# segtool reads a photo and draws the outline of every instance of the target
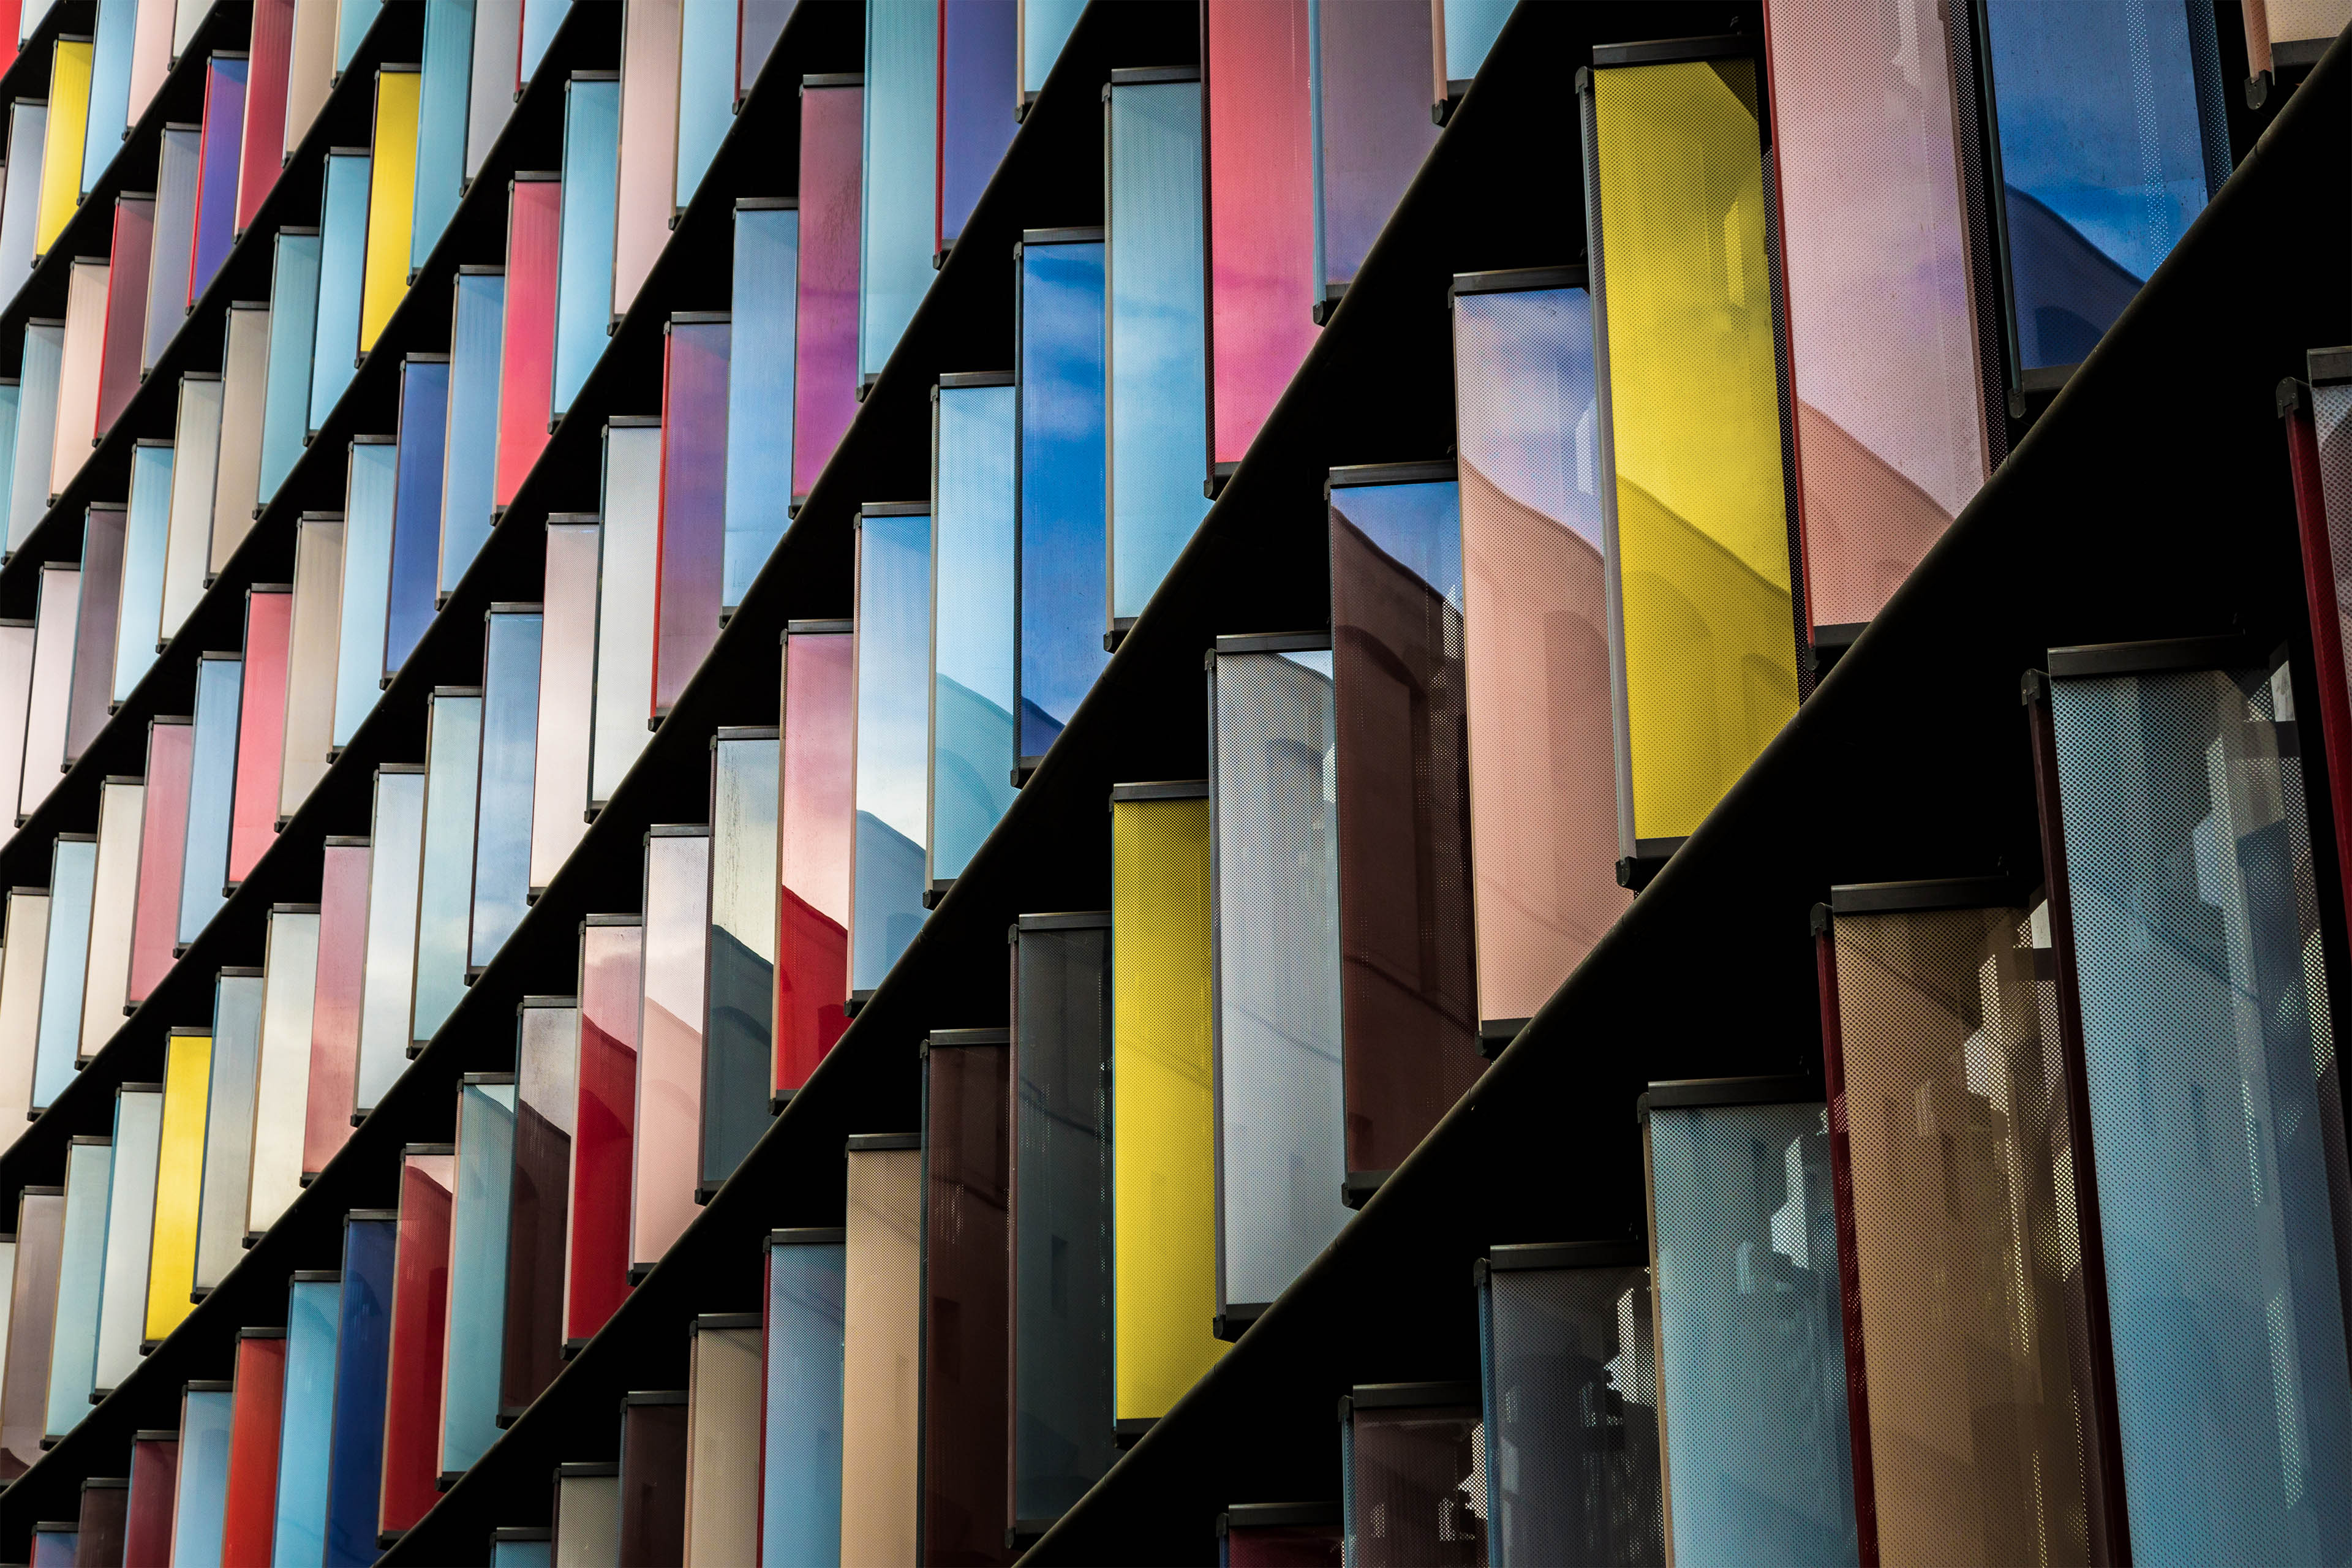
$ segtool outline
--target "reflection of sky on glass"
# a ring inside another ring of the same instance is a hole
[[[931,878],[954,878],[1012,801],[1011,775],[1015,763],[1013,632],[1014,484],[1014,387],[943,387],[939,394],[937,454],[937,557],[933,609],[936,681],[932,696]]]
[[[795,289],[800,213],[793,209],[740,209],[735,215],[725,513],[726,538],[722,585],[722,605],[738,606],[787,527],[793,480],[793,388],[796,340]]]
[[[614,263],[619,131],[619,82],[575,79],[568,84],[562,149],[563,195],[561,207],[552,414],[564,414],[609,342],[608,328]]]
[[[1039,91],[1084,7],[1084,0],[1024,0],[1019,9],[1022,26],[1021,48],[1021,90],[1027,95]]]
[[[1451,480],[1334,488],[1331,504],[1380,550],[1440,593],[1457,614],[1464,608],[1462,543],[1458,485]]]
[[[1516,0],[1446,0],[1444,8],[1447,78],[1452,80],[1474,78],[1516,4]]]
[[[1021,277],[1021,657],[1022,755],[1041,756],[1072,715],[1108,658],[1102,647],[1107,548],[1105,519],[1104,245],[1086,242],[1024,247]]]
[[[930,520],[928,516],[868,516],[861,523],[858,561],[856,778],[856,806],[859,813],[872,816],[919,847],[924,841],[929,647]]]
[[[937,72],[938,0],[867,0],[866,16],[859,351],[859,370],[867,376],[880,373],[935,277]]]
[[[1589,294],[1577,288],[1515,293],[1463,295],[1455,300],[1460,458],[1515,500],[1568,525],[1597,550],[1601,545],[1601,514],[1593,461],[1594,372]]]

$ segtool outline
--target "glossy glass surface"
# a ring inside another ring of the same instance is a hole
[[[224,408],[224,382],[217,374],[183,375],[175,415],[175,437],[158,647],[175,637],[202,597],[207,573]]]
[[[141,1003],[173,965],[193,767],[194,725],[185,718],[157,719],[150,726],[140,857],[139,888],[133,927],[127,1004]]]
[[[580,1101],[580,1011],[575,1005],[522,1006],[519,1016],[510,1211],[506,1251],[499,1410],[504,1415],[523,1410],[551,1384],[562,1364],[569,1190]]]
[[[1019,99],[1024,104],[1040,90],[1084,8],[1084,0],[1024,0],[1019,8],[1020,45]]]
[[[1438,77],[1441,82],[1465,82],[1475,77],[1501,28],[1513,11],[1515,0],[1433,0],[1433,14],[1438,22],[1436,42],[1440,47]]]
[[[272,292],[273,329],[269,342],[257,496],[262,502],[271,499],[302,451],[307,433],[322,239],[316,232],[281,231],[276,236]]]
[[[212,1384],[189,1388],[183,1394],[171,1559],[175,1568],[226,1568],[220,1543],[227,1510],[230,1454],[234,1418],[234,1394],[225,1385]]]
[[[135,0],[102,0],[95,8],[91,37],[91,74],[86,119],[86,133],[78,195],[85,199],[96,187],[110,163],[120,151],[130,121],[129,100],[136,14]]]
[[[168,1439],[135,1439],[131,1445],[130,1495],[125,1526],[124,1563],[168,1563],[178,1448],[176,1432]]]
[[[779,801],[779,742],[773,734],[731,735],[722,731],[713,744],[709,953],[701,1095],[701,1184],[710,1187],[729,1177],[771,1123],[766,1093],[772,1063],[778,911],[777,809]]]
[[[197,191],[201,169],[201,129],[195,125],[168,124],[161,132],[156,174],[156,201],[145,303],[146,321],[142,334],[142,371],[152,369],[186,319],[186,279],[192,264]],[[6,257],[0,255],[0,268],[5,268]]]
[[[395,772],[378,770],[369,864],[365,958],[360,997],[352,1110],[370,1111],[406,1065],[412,1015],[426,780],[421,767]]]
[[[855,836],[852,855],[849,983],[853,995],[875,989],[924,921],[927,746],[929,671],[930,519],[919,516],[866,516],[858,535],[855,692]]]
[[[12,1276],[5,1377],[0,1379],[0,1471],[12,1480],[39,1460],[46,1407],[47,1380],[63,1235],[65,1198],[59,1188],[20,1193]]]
[[[377,71],[365,275],[359,345],[362,354],[373,349],[385,324],[405,293],[411,261],[422,74],[415,67],[381,68]]]
[[[155,206],[152,197],[120,195],[115,202],[96,429],[100,437],[108,432],[139,384]]]
[[[72,216],[79,199],[91,78],[92,43],[86,37],[75,40],[60,37],[52,45],[48,89],[49,127],[43,144],[35,247],[36,255],[46,254]]]
[[[1018,75],[1020,0],[962,0],[939,7],[939,75],[936,252],[945,253],[957,238],[1010,143],[1018,123],[1005,93],[1006,82]]]
[[[463,272],[455,279],[448,396],[448,421],[441,507],[442,534],[439,550],[438,593],[451,593],[488,537],[492,524],[496,486],[502,334],[505,311],[505,277],[500,271]]]
[[[478,825],[473,849],[467,963],[476,969],[487,965],[528,910],[539,693],[541,677],[542,616],[537,613],[495,610],[488,616],[479,746]]]
[[[242,128],[236,226],[240,233],[250,226],[283,168],[286,147],[284,136],[296,0],[256,0],[248,39],[248,74]],[[134,86],[132,117],[137,119],[141,100]],[[154,79],[159,87],[163,74],[159,68]]]
[[[738,103],[747,95],[771,55],[797,5],[797,0],[738,0],[739,58],[737,63],[735,97]]]
[[[1025,763],[1043,757],[1108,660],[1102,645],[1104,585],[1107,579],[1104,247],[1099,241],[1024,246],[1020,271],[1019,405],[1020,567],[1018,637],[1019,749]]]
[[[709,838],[704,828],[655,834],[646,840],[643,997],[639,1021],[630,1257],[632,1267],[658,1262],[696,1214],[701,1142],[700,1121],[705,1046],[703,1028],[709,929]]]
[[[520,8],[520,26],[517,88],[527,85],[550,45],[572,0],[523,0]]]
[[[340,74],[347,70],[357,55],[360,46],[382,8],[383,0],[334,0],[336,7],[334,56],[336,72]]]
[[[647,716],[652,712],[659,539],[660,428],[651,422],[607,426],[604,440],[593,716],[588,802],[599,805],[610,797],[648,742]]]
[[[326,1530],[340,1318],[341,1283],[331,1275],[324,1279],[296,1279],[289,1285],[287,1356],[272,1550],[272,1568],[305,1568],[322,1560]]]
[[[934,888],[957,877],[1013,802],[1017,754],[1015,731],[1014,581],[1016,553],[1015,388],[1009,386],[939,387],[935,401],[934,448],[936,541],[931,602],[932,654],[927,879]]]
[[[64,1152],[65,1215],[54,1328],[47,1370],[46,1437],[63,1438],[90,1409],[98,1333],[98,1315],[103,1271],[112,1149],[103,1139],[72,1142]]]
[[[688,1439],[688,1409],[682,1398],[657,1396],[661,1403],[630,1401],[622,1410],[620,1453],[619,1561],[626,1563],[683,1562]]]
[[[198,194],[187,303],[193,305],[205,292],[226,258],[235,233],[246,92],[250,62],[245,58],[215,53],[206,60]]]
[[[111,1565],[122,1560],[129,1493],[125,1478],[114,1478],[107,1484],[89,1484],[100,1478],[89,1478],[82,1487],[76,1540],[76,1563],[89,1562]]]
[[[230,1448],[221,1556],[224,1564],[268,1563],[274,1523],[287,1344],[283,1334],[273,1337],[241,1337],[237,1340]]]
[[[554,355],[551,386],[551,416],[560,418],[569,407],[609,342],[618,159],[621,84],[612,79],[587,79],[576,76],[567,83],[563,130],[561,230],[556,293]]]
[[[92,904],[94,900],[98,847],[92,835],[58,836],[53,847],[38,1031],[32,1089],[32,1110],[46,1110],[70,1086],[78,1065]]]
[[[775,1090],[797,1090],[845,1029],[852,854],[855,828],[854,754],[854,636],[845,631],[792,633],[785,639],[779,826],[780,914]]]
[[[677,132],[680,26],[685,0],[628,0],[623,22],[619,155],[611,314],[615,319],[626,312],[669,237]]]
[[[519,65],[524,9],[523,0],[473,0],[473,44],[465,125],[465,177],[469,181],[478,175],[492,143],[512,112],[520,77]]]
[[[133,447],[126,513],[123,570],[110,695],[117,704],[127,699],[155,660],[162,607],[174,452],[169,442],[142,442]]]
[[[81,560],[82,602],[77,618],[65,757],[69,765],[79,759],[105,725],[110,713],[112,658],[118,633],[125,539],[125,511],[120,505],[89,507],[85,512]]]
[[[1349,284],[1437,138],[1438,128],[1421,100],[1433,50],[1433,8],[1413,0],[1309,0],[1318,279],[1325,294]]]
[[[454,1201],[450,1221],[447,1346],[442,1392],[441,1471],[453,1472],[467,1469],[499,1436],[499,1367],[504,1326],[509,1213],[514,1169],[515,1087],[510,1076],[501,1082],[465,1082],[458,1094]]]
[[[363,153],[331,151],[324,162],[324,179],[320,207],[320,263],[308,417],[310,431],[321,429],[355,370],[365,281],[365,235],[371,177],[371,159]]]
[[[94,1057],[121,1026],[129,973],[142,824],[144,787],[142,782],[109,777],[100,786],[97,862],[93,886],[91,926],[78,1055]]]
[[[315,516],[299,520],[296,529],[289,663],[278,816],[289,819],[325,773],[332,743],[340,626],[342,551],[346,525],[341,516]]]
[[[625,923],[586,924],[581,932],[579,1097],[571,1163],[565,1275],[564,1337],[583,1340],[600,1329],[627,1294],[638,1028],[642,1005],[643,931],[633,918]]]
[[[347,745],[381,696],[384,642],[389,616],[389,595],[399,463],[396,445],[380,438],[352,443],[349,449],[341,568],[332,746]]]
[[[1238,462],[1316,339],[1311,309],[1323,297],[1316,264],[1313,135],[1310,109],[1308,0],[1271,0],[1268,4],[1214,7],[1203,15],[1202,97],[1205,104],[1209,258],[1211,463]]]
[[[682,11],[678,52],[678,82],[673,205],[681,212],[688,205],[732,122],[739,18],[735,7],[722,5],[687,5]]]
[[[793,481],[793,448],[796,345],[796,286],[800,229],[797,208],[738,205],[734,216],[730,356],[729,365],[724,559],[720,591],[723,607],[739,606],[787,528]]]
[[[40,575],[23,766],[17,808],[17,822],[25,822],[51,794],[64,768],[79,605],[79,572],[74,567],[44,563]]]
[[[152,1084],[117,1092],[112,1130],[114,1161],[108,1201],[105,1266],[100,1296],[96,1307],[97,1334],[93,1376],[95,1389],[115,1389],[138,1368],[144,1329],[146,1290],[150,1275],[164,1097]]]
[[[361,1568],[375,1560],[390,1338],[390,1309],[395,1272],[396,1218],[374,1209],[347,1220],[338,1328],[332,1423],[329,1447],[323,1560],[328,1568]]]
[[[370,946],[369,926],[373,851],[368,840],[348,840],[327,843],[322,849],[319,958],[310,1036],[310,1070],[300,1168],[307,1173],[320,1172],[348,1138],[355,1103]]]
[[[761,1448],[760,1550],[763,1563],[838,1563],[841,1535],[844,1342],[844,1245],[835,1232],[830,1239],[770,1246],[767,1253],[763,1410]]]
[[[225,901],[234,805],[234,788],[242,680],[242,662],[236,658],[205,658],[198,665],[186,837],[183,858],[176,940],[182,946],[193,942]]]
[[[919,1487],[919,1379],[907,1372],[921,1365],[923,1314],[922,1250],[926,1205],[923,1152],[913,1149],[848,1152],[846,1161],[840,1526],[840,1560],[843,1563],[916,1562]]]
[[[583,1467],[601,1473],[569,1475],[559,1471],[555,1483],[554,1540],[550,1542],[551,1561],[564,1568],[619,1562],[620,1484],[615,1465]]]
[[[247,302],[231,304],[227,318],[222,374],[222,418],[208,552],[208,568],[215,575],[225,574],[231,553],[251,530],[257,510],[260,455],[263,442],[270,315],[266,308]]]
[[[550,419],[560,243],[561,184],[555,179],[517,180],[510,186],[499,379],[499,398],[493,502],[501,507],[509,502],[546,442]]]
[[[857,411],[858,249],[852,237],[862,233],[858,216],[863,188],[859,174],[866,90],[862,86],[801,89],[801,211],[803,216],[800,265],[799,326],[793,341],[793,496],[806,496]]]
[[[236,778],[227,881],[240,884],[274,840],[281,793],[280,763],[283,756],[293,595],[284,588],[248,591]]]
[[[1745,280],[1769,278],[1753,61],[1723,58],[1596,69],[1584,102],[1604,221],[1587,216],[1597,305],[1603,318],[1595,458],[1618,624],[1611,642],[1619,698],[1620,855],[1635,855],[1640,841],[1685,837],[1793,713],[1797,692],[1787,510],[1771,290]]]
[[[251,1175],[245,1202],[245,1230],[249,1234],[267,1231],[299,1194],[304,1166],[305,1127],[310,1088],[321,920],[320,909],[278,906],[269,914],[266,939],[259,1063],[256,1089]]]
[[[538,672],[538,720],[532,775],[528,882],[532,889],[545,888],[583,837],[588,786],[594,694],[594,648],[600,525],[595,522],[551,522],[547,525],[541,632],[542,652]]]
[[[21,278],[28,274],[34,262],[47,115],[46,101],[17,100],[9,105],[9,151],[5,177],[5,205],[0,205],[0,276]]]
[[[471,889],[483,749],[483,698],[474,689],[444,688],[432,693],[427,723],[425,790],[423,810],[422,868],[416,914],[413,1010],[407,1040],[421,1043],[432,1037],[464,994],[472,907]]]
[[[866,29],[858,371],[865,381],[878,374],[917,310],[933,277],[938,195],[939,0],[869,0]]]
[[[194,1271],[213,1041],[202,1034],[172,1034],[165,1042],[158,1162],[142,1339],[161,1342],[189,1314]]]
[[[259,973],[222,973],[216,983],[204,1144],[203,1183],[199,1206],[194,1289],[208,1293],[243,1256],[247,1200],[250,1183],[265,981]]]
[[[1012,1215],[1010,1126],[1013,1089],[1012,1050],[1006,1044],[944,1046],[935,1038],[925,1058],[923,1162],[926,1218],[922,1245],[921,1529],[926,1553],[979,1563],[1007,1562],[1008,1494],[1019,1499],[1019,1473],[1009,1489],[1001,1447],[1009,1424],[1008,1311]],[[1082,1303],[1087,1287],[1082,1253],[1072,1282]]]
[[[652,714],[664,714],[674,705],[717,638],[723,595],[730,322],[673,320],[667,329],[664,365],[658,576]]]
[[[751,1563],[759,1561],[763,1324],[755,1317],[747,1327],[717,1327],[730,1320],[703,1318],[696,1322],[689,1363],[684,1542],[684,1558],[690,1562]]]
[[[47,511],[54,448],[58,388],[63,367],[64,323],[61,319],[28,321],[24,332],[19,379],[19,410],[15,446],[12,452],[8,542],[11,552],[17,548]]]
[[[403,363],[388,602],[381,675],[388,679],[397,673],[431,623],[436,608],[441,534],[446,435],[448,426],[450,366],[445,360],[411,357]]]
[[[468,81],[473,61],[477,6],[472,0],[428,0],[424,19],[414,197],[410,225],[409,270],[421,269],[457,209],[467,173],[466,162]]]
[[[6,895],[6,947],[0,958],[0,1071],[5,1072],[5,1100],[0,1111],[24,1120],[32,1106],[41,988],[45,970],[48,889],[11,889]]]
[[[62,356],[58,384],[58,402],[49,474],[49,493],[59,496],[89,457],[94,443],[102,361],[105,311],[110,268],[103,259],[76,258],[68,274]]]

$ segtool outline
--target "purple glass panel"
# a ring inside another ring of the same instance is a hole
[[[794,381],[793,497],[804,498],[833,454],[857,407],[857,331],[864,92],[858,78],[827,79],[803,87],[799,184],[802,217]]]
[[[1349,283],[1437,138],[1438,129],[1423,103],[1432,57],[1432,7],[1419,0],[1328,0],[1314,6],[1317,232],[1322,297],[1336,298]]]
[[[233,243],[248,62],[245,55],[213,54],[206,70],[199,185],[188,302],[194,304],[224,262]]]
[[[1013,95],[1006,87],[1017,79],[1018,0],[958,0],[940,6],[939,163],[935,186],[939,205],[936,249],[943,254],[952,245],[1008,147],[1016,126]]]
[[[717,639],[722,599],[728,373],[730,327],[727,317],[698,313],[673,317],[668,326],[665,364],[653,717],[667,713]]]

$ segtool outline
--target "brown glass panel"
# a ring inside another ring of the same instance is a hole
[[[579,1107],[579,1013],[576,1006],[530,997],[521,1010],[519,1030],[517,1094],[499,1410],[502,1418],[518,1414],[538,1397],[561,1368],[564,1333],[564,1285],[572,1136]]]
[[[1003,1031],[972,1031],[984,1040],[951,1045],[960,1031],[935,1036],[927,1056],[921,1448],[920,1559],[927,1565],[1006,1563],[1015,1555],[1006,1546],[1009,1346],[1010,1047]]]
[[[619,1562],[632,1568],[683,1568],[688,1427],[686,1394],[681,1393],[629,1395],[622,1413]]]
[[[0,1481],[15,1479],[39,1459],[45,1422],[49,1358],[64,1237],[65,1200],[63,1187],[26,1187],[21,1195],[7,1338],[5,1379],[0,1379]]]

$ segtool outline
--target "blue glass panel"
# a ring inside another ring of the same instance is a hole
[[[289,1286],[287,1319],[287,1341],[271,1568],[315,1568],[323,1559],[340,1308],[341,1283],[332,1279],[295,1279]]]
[[[1024,763],[1042,757],[1089,689],[1109,658],[1103,647],[1107,570],[1105,458],[1105,247],[1099,241],[1024,245],[1020,273],[1020,473],[1019,744]]]
[[[185,321],[189,275],[192,260],[202,148],[200,130],[195,126],[166,127],[161,135],[156,178],[157,192],[142,341],[142,372],[152,369]],[[0,256],[0,270],[5,270],[6,258]]]
[[[174,1568],[222,1568],[222,1544],[227,1501],[235,1394],[226,1390],[190,1390],[184,1394],[178,1456],[179,1470],[174,1491],[172,1560]]]
[[[63,324],[61,321],[29,321],[25,328],[19,377],[19,414],[16,440],[12,456],[6,550],[13,553],[47,512],[58,401],[63,358]]]
[[[92,39],[91,67],[79,192],[85,197],[95,189],[109,163],[122,150],[124,132],[129,123],[133,39],[139,0],[98,0]]]
[[[854,994],[872,991],[924,921],[927,721],[929,672],[930,518],[922,515],[867,516],[863,518],[858,540],[855,689],[856,694],[850,984]]]
[[[1006,89],[1015,79],[1019,0],[958,0],[946,6],[941,19],[939,154],[939,244],[942,251],[953,244],[1009,145],[1017,126],[1013,100]]]
[[[859,360],[861,377],[868,381],[881,372],[935,275],[938,0],[866,0],[862,174]]]
[[[521,46],[519,65],[519,80],[526,85],[531,79],[570,5],[572,0],[524,0],[521,30]]]
[[[457,210],[466,174],[465,160],[475,11],[475,0],[427,0],[424,26],[412,228],[411,270],[420,270]]]
[[[397,446],[379,439],[352,444],[349,456],[332,744],[338,748],[348,744],[380,697],[387,612],[398,460]]]
[[[28,277],[33,263],[47,117],[46,103],[19,100],[10,105],[8,150],[4,205],[0,205],[0,289],[12,296]]]
[[[2021,370],[2069,365],[2083,359],[2203,207],[2230,168],[2217,69],[2199,70],[2191,31],[2202,27],[2205,55],[2214,53],[2212,11],[2157,0],[2090,0],[2056,6],[2028,0],[1988,0],[1985,13],[1993,87],[2013,338]]]
[[[397,673],[431,623],[436,610],[444,472],[444,444],[448,415],[450,367],[446,358],[410,357],[403,365],[397,450],[397,468],[383,654],[381,673],[387,679]]]
[[[929,877],[934,885],[956,878],[1013,802],[1012,776],[1016,763],[1013,591],[1015,541],[1014,451],[1015,389],[1008,386],[942,387],[938,394],[935,465],[937,534],[933,606]]]
[[[309,427],[310,394],[320,281],[321,239],[316,231],[281,230],[277,234],[271,295],[272,309],[257,498],[265,504],[271,500],[302,452]]]
[[[490,1562],[491,1568],[551,1568],[552,1560],[552,1540],[528,1540],[499,1539],[492,1542]]]
[[[324,1568],[366,1568],[379,1554],[376,1547],[397,1219],[386,1212],[385,1216],[347,1219],[337,1333],[333,1410],[329,1445]]]
[[[733,120],[733,92],[739,18],[734,6],[719,4],[688,5],[681,14],[674,204],[681,212],[690,202]],[[566,197],[571,195],[567,174]]]
[[[768,1089],[772,1081],[778,933],[778,824],[780,743],[772,730],[751,734],[720,731],[713,743],[709,950],[700,1127],[702,1135],[700,1182],[709,1185],[728,1179],[770,1125]]]
[[[196,683],[191,779],[176,940],[183,944],[192,942],[225,901],[241,692],[242,659],[207,657],[199,662]]]
[[[2053,679],[2051,694],[2084,1054],[2132,1559],[2138,1563],[2268,1563],[2327,1561],[2352,1552],[2352,1494],[2318,1479],[2352,1468],[2352,1373],[2347,1373],[2339,1252],[2341,1110],[2300,761],[2284,668]]]
[[[111,690],[112,699],[119,703],[127,698],[155,660],[162,605],[174,449],[169,442],[142,442],[133,448],[126,521],[125,554]]]
[[[495,610],[488,618],[485,658],[478,836],[475,847],[468,963],[476,968],[487,965],[528,910],[542,623],[541,614]]]
[[[320,214],[320,256],[312,368],[307,416],[310,431],[319,431],[355,373],[364,279],[364,257],[372,161],[365,153],[331,153],[326,159]]]
[[[348,69],[364,36],[382,8],[383,0],[339,0],[336,42],[336,70],[339,74]]]
[[[31,1536],[30,1568],[73,1568],[78,1553],[79,1530],[73,1528],[58,1529],[56,1525],[68,1521],[39,1521],[35,1524]]]
[[[54,1327],[47,1373],[45,1436],[62,1438],[89,1412],[94,1383],[112,1150],[108,1142],[77,1142],[67,1148],[63,1242],[58,1265]]]
[[[1475,76],[1504,24],[1507,20],[1517,0],[1443,0],[1444,68],[1449,82],[1468,80]]]
[[[1656,1108],[1647,1116],[1662,1426],[1664,1436],[1669,1535],[1678,1562],[1819,1565],[1857,1563],[1836,1237],[1825,1109],[1818,1103]]]
[[[1206,404],[1201,91],[1193,82],[1114,85],[1108,114],[1108,422],[1110,616],[1121,625],[1138,616],[1205,516]]]
[[[457,689],[440,689],[432,695],[428,721],[423,844],[417,908],[411,1041],[429,1040],[464,994],[471,902],[471,879],[482,732],[483,698]]]
[[[1024,0],[1020,8],[1022,24],[1020,92],[1024,102],[1041,89],[1085,6],[1086,0]]]
[[[837,1240],[769,1247],[764,1449],[761,1485],[762,1562],[770,1563],[834,1563],[839,1561],[841,1525],[845,1246]]]
[[[37,1041],[32,1110],[46,1110],[70,1085],[77,1068],[96,874],[97,846],[93,836],[61,837],[54,843],[47,940]],[[224,831],[221,854],[225,865],[226,836]],[[216,875],[215,906],[218,902]]]
[[[508,1240],[513,1167],[515,1088],[510,1079],[504,1082],[465,1082],[458,1093],[456,1189],[451,1222],[447,1342],[444,1392],[441,1468],[445,1473],[467,1469],[496,1439],[505,1309]]]
[[[373,820],[367,931],[354,1108],[361,1114],[372,1110],[406,1066],[411,1016],[425,790],[425,774],[411,763],[394,772],[391,766],[378,769]]]
[[[255,1102],[258,1079],[264,980],[261,974],[222,973],[216,980],[212,1047],[206,1089],[206,1118],[199,1202],[194,1286],[200,1291],[215,1288],[243,1256],[252,1160]]]
[[[735,218],[729,395],[726,529],[721,603],[729,611],[740,605],[788,526],[792,471],[799,212],[794,208],[738,206]]]
[[[562,153],[562,205],[551,411],[556,418],[565,412],[608,344],[614,276],[619,146],[619,81],[574,79],[567,84]]]
[[[438,580],[440,594],[451,593],[488,537],[492,527],[505,281],[502,272],[467,272],[456,279],[442,513],[443,526]]]

